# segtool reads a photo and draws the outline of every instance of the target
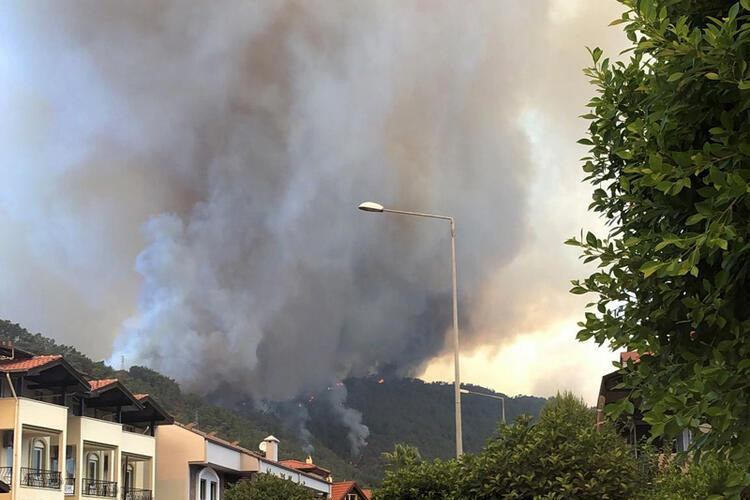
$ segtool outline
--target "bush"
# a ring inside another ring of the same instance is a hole
[[[742,483],[744,472],[741,467],[724,458],[720,458],[713,454],[703,454],[699,462],[688,463],[683,459],[675,460],[662,469],[655,479],[653,491],[647,496],[648,500],[696,500],[734,498],[750,498],[747,492],[743,493]]]
[[[559,395],[544,408],[536,425],[532,425],[529,418],[518,419],[513,425],[501,427],[498,437],[493,439],[462,476],[459,486],[459,497],[465,499],[584,499],[630,499],[636,497],[645,481],[631,448],[611,429],[596,430],[594,413],[580,399],[569,394]]]
[[[382,454],[386,462],[386,472],[382,487],[375,492],[375,500],[452,500],[460,468],[457,461],[453,460],[444,462],[439,460],[430,462],[422,460],[417,449],[408,445],[396,444],[393,452]]]
[[[226,491],[224,496],[225,500],[315,500],[316,498],[310,490],[289,480],[281,478],[268,474],[257,474],[253,479],[240,481]]]
[[[547,499],[609,500],[638,498],[649,479],[634,456],[631,449],[612,429],[596,430],[594,413],[579,399],[567,393],[554,398],[542,411],[538,423],[533,424],[529,417],[521,417],[512,425],[501,425],[498,434],[478,456],[465,455],[461,460],[426,462],[402,459],[414,453],[394,452],[396,461],[408,465],[388,469],[383,487],[376,492],[376,500],[448,500]]]

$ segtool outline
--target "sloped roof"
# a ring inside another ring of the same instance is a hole
[[[90,380],[89,384],[91,387],[91,394],[86,405],[93,407],[103,407],[108,405],[121,406],[127,406],[131,405],[137,408],[142,408],[141,404],[127,387],[118,378],[107,378],[109,379]]]
[[[41,356],[35,356],[29,359],[15,360],[11,360],[8,362],[0,363],[0,371],[9,373],[12,372],[24,372],[62,359],[62,355],[43,355]]]
[[[114,378],[109,379],[93,380],[89,381],[91,389],[95,391],[118,382],[118,379]]]
[[[347,494],[355,492],[363,498],[369,498],[364,492],[357,484],[355,481],[345,481],[341,482],[333,483],[331,489],[331,500],[345,500]]]
[[[23,373],[30,378],[34,378],[37,383],[52,383],[57,386],[66,385],[77,385],[82,389],[86,391],[90,390],[90,386],[87,380],[72,366],[60,355],[41,355],[29,358],[24,357],[20,359],[0,360],[0,372],[5,373]]]
[[[279,463],[285,466],[299,471],[313,473],[325,477],[329,476],[331,473],[330,471],[313,463],[309,463],[293,459],[287,459],[285,460],[280,460]]]
[[[136,410],[124,411],[122,417],[124,423],[152,422],[156,425],[162,425],[174,423],[174,418],[153,398],[149,394],[139,393],[133,395],[134,397],[142,407]]]
[[[176,421],[172,424],[201,436],[207,440],[231,449],[237,451],[246,453],[262,459],[262,455],[238,445],[238,442],[230,442],[224,439],[218,437],[212,433],[205,432],[199,429],[192,424],[188,424],[186,425]]]

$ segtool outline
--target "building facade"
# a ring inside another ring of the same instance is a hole
[[[229,442],[218,437],[214,434],[201,431],[191,424],[185,425],[176,423],[156,427],[156,453],[158,457],[156,475],[158,493],[168,500],[223,500],[225,490],[232,484],[244,479],[250,479],[257,474],[272,474],[305,486],[323,498],[330,498],[330,482],[326,479],[307,472],[297,470],[277,460],[279,440],[271,435],[263,441],[264,454],[256,453],[240,446],[235,442]]]
[[[60,356],[36,356],[3,343],[0,347],[0,455],[0,500],[62,500],[95,499],[152,500],[156,497],[155,486],[156,443],[153,430],[159,425],[172,422],[170,418],[149,395],[134,395],[116,379],[89,381]]]

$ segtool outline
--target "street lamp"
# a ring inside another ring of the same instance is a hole
[[[455,409],[455,438],[456,456],[459,457],[463,454],[462,437],[460,384],[459,353],[458,311],[457,296],[456,263],[455,238],[456,226],[454,217],[417,212],[389,209],[378,203],[367,201],[360,204],[358,208],[366,212],[383,213],[390,213],[445,220],[450,221],[451,245],[451,260],[452,294],[453,335],[454,351],[454,366],[455,376],[454,387]]]
[[[506,424],[505,407],[505,397],[488,394],[484,393],[476,392],[461,388],[460,392],[464,394],[469,394],[487,397],[490,398],[497,399],[501,400],[501,419],[503,424]]]

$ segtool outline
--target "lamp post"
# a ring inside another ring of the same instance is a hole
[[[459,391],[464,394],[469,394],[487,397],[490,398],[497,399],[501,400],[501,419],[503,424],[506,424],[505,407],[505,397],[488,394],[477,392],[471,391],[463,388]]]
[[[453,339],[454,347],[454,369],[455,373],[454,388],[455,410],[455,438],[456,456],[459,457],[463,454],[461,412],[461,398],[459,360],[459,342],[458,319],[456,266],[455,234],[456,232],[456,225],[453,217],[417,212],[389,209],[378,203],[368,201],[360,204],[358,208],[363,211],[377,213],[389,213],[412,216],[445,220],[450,222],[451,246],[451,262],[452,296]]]

